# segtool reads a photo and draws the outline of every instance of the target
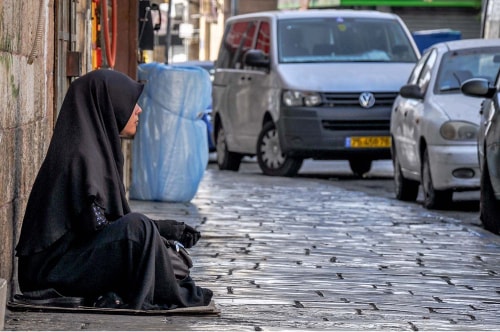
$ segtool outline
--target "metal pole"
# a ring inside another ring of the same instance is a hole
[[[169,65],[169,50],[171,46],[171,20],[172,4],[173,0],[169,0],[167,14],[167,26],[166,37],[165,56],[165,63]]]
[[[231,16],[233,16],[237,15],[239,11],[238,7],[239,3],[239,0],[231,0]]]

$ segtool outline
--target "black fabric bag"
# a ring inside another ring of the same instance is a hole
[[[165,244],[171,261],[176,279],[181,280],[189,276],[190,269],[193,265],[192,260],[188,252],[180,242],[172,240],[168,240],[164,239]]]

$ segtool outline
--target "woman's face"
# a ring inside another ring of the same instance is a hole
[[[128,138],[132,138],[136,135],[137,128],[139,121],[139,115],[142,111],[141,107],[137,104],[136,104],[132,113],[132,114],[127,123],[123,129],[120,133],[120,136]]]

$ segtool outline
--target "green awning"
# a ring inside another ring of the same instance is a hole
[[[402,7],[474,7],[481,8],[481,0],[341,0],[341,6],[379,6]]]
[[[322,8],[331,7],[354,6],[378,6],[401,7],[464,7],[481,8],[481,0],[309,0],[309,8]],[[301,0],[278,0],[278,9],[296,9],[300,7]]]

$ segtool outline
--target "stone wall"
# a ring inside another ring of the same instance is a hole
[[[18,237],[24,211],[32,184],[46,152],[52,131],[54,115],[53,99],[54,91],[54,0],[1,0],[0,6],[0,166],[0,279],[12,280],[14,272],[14,248]],[[31,64],[27,63],[35,42],[39,13],[42,15],[38,53]]]

